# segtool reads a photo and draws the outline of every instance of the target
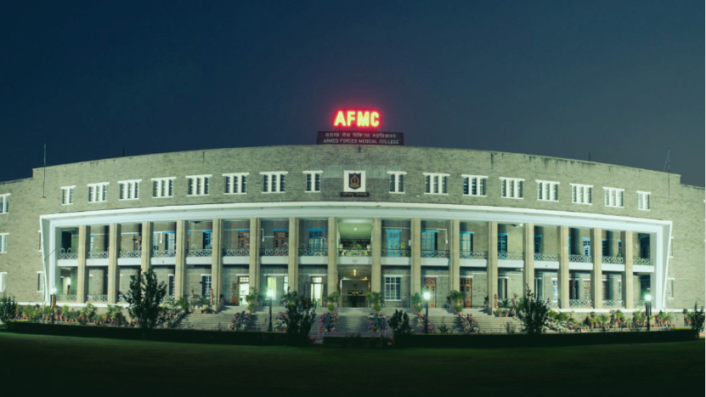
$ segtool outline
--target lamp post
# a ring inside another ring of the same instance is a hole
[[[428,331],[428,326],[429,318],[428,320],[429,308],[429,301],[431,297],[430,291],[429,293],[428,291],[423,293],[423,297],[426,303],[426,311],[424,327],[424,333],[426,334],[430,333]]]
[[[267,294],[268,299],[269,297],[269,317],[268,332],[272,332],[272,302],[275,295],[275,293],[272,289],[268,289]]]
[[[648,294],[645,297],[645,304],[647,320],[647,330],[649,333],[650,329],[651,309],[651,296],[652,295]]]

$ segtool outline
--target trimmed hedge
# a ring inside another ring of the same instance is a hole
[[[286,333],[266,332],[242,332],[170,329],[154,329],[146,332],[146,339],[152,341],[209,344],[247,345],[260,345],[265,346],[284,345],[288,342]],[[30,334],[64,336],[89,337],[132,340],[143,340],[143,334],[141,330],[136,328],[72,325],[63,325],[22,322],[12,322],[9,331],[24,334]]]
[[[404,346],[413,347],[458,348],[506,348],[529,347],[551,347],[610,344],[653,343],[666,342],[694,341],[694,333],[690,330],[670,330],[670,331],[601,333],[587,333],[545,334],[533,336],[528,336],[524,334],[514,334],[510,335],[498,334],[463,335],[415,334],[410,335]]]

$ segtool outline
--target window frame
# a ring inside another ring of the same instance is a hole
[[[196,175],[186,176],[187,182],[187,197],[202,197],[210,195],[210,180],[213,175],[209,174],[207,175]],[[193,189],[191,194],[189,194],[189,185],[192,184]]]
[[[0,215],[8,214],[9,212],[9,198],[11,194],[12,193],[3,193],[5,194],[0,194]]]
[[[249,176],[248,172],[243,173],[231,173],[221,174],[224,178],[230,181],[224,185],[224,195],[242,195],[247,194],[247,188]],[[237,178],[237,183],[234,183],[236,176]],[[242,179],[245,178],[245,180]]]
[[[317,171],[302,171],[305,176],[305,190],[304,188],[305,193],[321,193],[322,176],[323,172],[321,169]],[[286,183],[286,177],[285,179],[285,185]],[[318,184],[318,190],[316,189]]]
[[[604,206],[612,208],[624,208],[624,197],[625,189],[608,187],[603,187],[604,191]],[[609,203],[614,200],[614,205]],[[620,203],[620,205],[617,204]]]
[[[140,192],[140,184],[142,180],[141,179],[137,180],[130,180],[118,181],[119,189],[118,195],[119,195],[119,201],[126,201],[139,200]],[[125,193],[125,197],[120,197],[124,193]]]
[[[152,199],[169,198],[174,198],[174,186],[176,177],[161,177],[159,178],[151,178],[152,186]],[[159,194],[155,197],[154,184],[157,183],[157,192]],[[162,195],[162,189],[163,187],[166,195]],[[169,193],[171,188],[171,196]]]
[[[393,301],[398,302],[402,300],[401,288],[402,284],[402,275],[385,275],[384,278],[383,289],[384,301]],[[396,287],[395,291],[398,293],[394,294],[400,296],[397,298],[392,298],[388,297],[388,279],[390,280],[395,279],[397,283],[390,283],[389,285],[395,285]]]
[[[424,194],[429,195],[448,195],[448,181],[450,174],[446,173],[423,173],[424,179]],[[427,183],[427,178],[429,178],[429,183]],[[444,192],[443,190],[447,190]]]
[[[571,188],[571,202],[574,204],[588,205],[592,205],[593,191],[593,185],[575,184],[570,184]],[[580,196],[584,199],[579,202],[579,190],[583,194]],[[587,203],[586,197],[590,197],[590,198]],[[588,191],[588,195],[586,194]]]
[[[645,211],[650,211],[651,209],[651,192],[639,191],[637,191],[638,199],[638,210]]]
[[[2,293],[6,292],[7,286],[7,280],[8,272],[0,272],[0,293]]]
[[[406,187],[406,183],[405,179],[408,172],[400,171],[387,171],[388,177],[388,189],[390,194],[405,194]],[[389,190],[390,183],[392,183],[394,188],[393,190]],[[400,182],[403,188],[400,191]]]
[[[262,189],[261,194],[286,193],[286,175],[289,173],[286,171],[272,171],[270,172],[260,172],[261,177],[261,181],[263,181]],[[275,180],[274,175],[277,175],[276,182],[274,182],[274,186],[277,190],[272,190],[273,180]],[[267,181],[266,186],[263,178],[267,175]],[[284,189],[281,188],[284,184]],[[284,178],[281,177],[284,176]]]
[[[675,278],[671,278],[669,276],[666,280],[666,287],[665,294],[667,298],[667,299],[671,300],[675,299],[674,296]],[[671,281],[671,286],[670,284]]]
[[[40,293],[44,294],[45,290],[45,286],[46,282],[44,271],[37,271],[37,285],[39,289],[35,292]]]
[[[537,184],[538,190],[537,188],[538,193],[537,198],[538,201],[553,202],[559,202],[559,188],[560,182],[553,181],[539,180],[534,180]],[[549,187],[549,198],[544,197],[547,192],[546,188]]]
[[[9,233],[0,233],[0,254],[7,254],[8,250],[7,248],[8,240]]]
[[[524,182],[524,178],[519,178],[499,177],[501,184],[501,190],[500,194],[501,198],[516,199],[524,199],[524,189],[525,191]],[[510,182],[512,186],[512,189],[509,183],[506,187],[506,182]],[[509,194],[511,190],[513,194],[511,195]]]
[[[61,187],[62,194],[61,198],[62,204],[60,205],[66,206],[75,204],[74,203],[74,193],[76,186],[74,185],[72,186],[65,186]]]
[[[470,175],[462,175],[463,183],[463,195],[471,197],[487,197],[487,188],[488,176]],[[478,193],[473,195],[473,185],[474,181],[476,184]],[[480,194],[481,189],[485,194]],[[466,194],[466,186],[468,192]],[[483,181],[483,183],[480,182]]]
[[[109,186],[110,182],[103,182],[99,183],[95,183],[87,184],[88,190],[88,203],[102,203],[107,202],[107,187]],[[99,200],[96,194],[100,188],[101,197],[103,198]],[[93,188],[93,190],[90,189]]]

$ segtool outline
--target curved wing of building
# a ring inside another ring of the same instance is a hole
[[[635,309],[650,297],[656,309],[678,309],[704,303],[704,188],[682,185],[679,175],[585,161],[485,151],[406,147],[348,146],[275,146],[168,153],[111,159],[56,166],[34,170],[33,178],[0,183],[0,290],[24,302],[43,302],[55,293],[60,303],[119,303],[119,292],[127,290],[130,276],[151,267],[168,286],[170,296],[203,295],[237,306],[251,289],[273,290],[278,300],[286,290],[295,290],[321,302],[330,292],[340,292],[343,306],[367,306],[366,292],[380,292],[387,307],[409,306],[412,294],[430,291],[432,306],[443,306],[451,289],[463,292],[465,306],[495,305],[529,290],[559,309],[584,310]]]

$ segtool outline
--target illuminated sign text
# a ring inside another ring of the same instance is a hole
[[[343,127],[348,128],[378,128],[380,125],[380,112],[373,110],[338,110],[333,121],[333,126],[339,128]]]

